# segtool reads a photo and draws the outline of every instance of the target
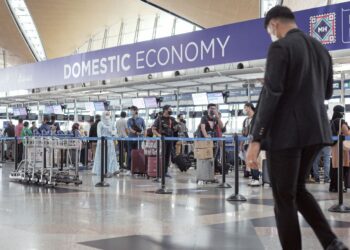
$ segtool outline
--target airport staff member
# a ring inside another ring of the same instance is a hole
[[[266,148],[275,205],[275,214],[280,241],[283,249],[302,249],[301,234],[298,219],[298,210],[315,232],[324,249],[347,249],[332,231],[316,200],[306,188],[305,181],[312,167],[313,160],[324,145],[332,144],[331,131],[324,102],[332,96],[333,81],[332,58],[328,52],[321,43],[299,30],[296,24],[294,15],[288,7],[276,6],[267,13],[265,20],[265,27],[273,42],[269,48],[263,89],[261,93],[256,115],[253,122],[252,140],[247,153],[247,163],[250,168],[257,168],[257,160],[261,146]]]

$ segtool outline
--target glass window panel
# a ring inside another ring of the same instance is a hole
[[[97,39],[99,40],[94,40],[92,41],[91,50],[95,50],[102,49],[102,44],[103,40],[101,39]]]
[[[166,13],[162,13],[159,17],[157,27],[156,34],[156,38],[160,38],[164,37],[171,36],[172,28],[174,20],[175,17]]]
[[[176,23],[175,32],[176,35],[185,33],[192,32],[194,27],[193,26],[193,25],[181,19],[177,19]]]
[[[113,47],[117,46],[118,40],[118,36],[112,36],[114,37],[109,37],[107,38],[106,47]]]

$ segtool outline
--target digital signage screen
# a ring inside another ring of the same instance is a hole
[[[208,103],[221,104],[225,103],[224,102],[224,100],[222,92],[216,92],[212,93],[207,93]]]
[[[20,117],[21,116],[27,116],[27,112],[26,108],[19,108]]]
[[[208,103],[207,93],[194,93],[192,94],[193,104],[196,105],[207,105]]]
[[[53,114],[54,112],[53,106],[45,106],[44,113],[45,114]]]
[[[13,115],[16,116],[20,116],[20,112],[19,108],[13,108]]]
[[[94,102],[94,105],[95,111],[105,111],[105,107],[103,102]]]
[[[144,98],[145,108],[157,108],[157,102],[155,97],[151,97],[147,98]]]
[[[92,112],[90,111],[95,111],[95,106],[93,102],[86,102],[85,104],[85,108],[86,110]]]
[[[63,114],[63,111],[61,105],[54,105],[53,108],[54,114],[58,114],[59,115]]]
[[[135,106],[140,109],[145,108],[145,103],[143,98],[135,98],[131,100],[133,101],[132,102],[133,106]]]

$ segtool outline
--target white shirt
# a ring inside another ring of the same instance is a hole
[[[124,138],[128,136],[126,132],[127,128],[128,128],[127,124],[127,120],[125,118],[121,118],[116,122],[117,132],[118,137],[120,137]]]

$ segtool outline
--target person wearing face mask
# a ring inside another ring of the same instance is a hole
[[[251,133],[252,126],[252,122],[255,112],[255,108],[253,104],[251,103],[246,103],[243,110],[243,114],[247,116],[243,123],[243,127],[242,134],[245,138],[252,134]],[[255,169],[251,169],[251,171],[249,168],[245,167],[244,172],[244,177],[248,179],[251,174],[252,178],[252,179],[249,185],[254,187],[256,186],[260,186],[259,175],[259,170]],[[246,155],[250,141],[251,140],[246,140],[241,143],[241,149],[243,152],[243,156],[247,156]]]
[[[223,128],[223,124],[220,117],[217,109],[217,105],[210,103],[212,104],[208,104],[207,109],[208,109],[207,114],[206,114],[202,116],[200,124],[197,130],[197,136],[202,137],[208,138],[209,137],[216,137],[217,135],[217,128],[219,125],[221,129]]]
[[[349,136],[350,134],[349,126],[344,119],[344,115],[345,109],[342,105],[336,105],[333,109],[333,115],[331,121],[332,136],[337,136],[341,134],[345,136]],[[338,171],[337,171],[339,159],[338,143],[337,142],[331,147],[332,161],[332,168],[330,168],[330,176],[331,180],[329,190],[331,192],[338,192]],[[349,151],[343,149],[343,168],[344,184],[344,188],[343,192],[347,192],[347,187],[349,187],[348,179],[350,163]],[[338,130],[341,129],[341,131]]]
[[[154,135],[158,137],[162,136],[169,137],[173,137],[175,132],[177,131],[178,124],[174,117],[170,116],[172,115],[172,109],[170,105],[164,105],[162,115],[157,117],[152,127],[152,131]],[[165,141],[165,171],[166,177],[172,178],[171,177],[168,173],[169,163],[170,165],[170,159],[173,149],[173,141]]]
[[[277,40],[271,44],[267,56],[264,83],[259,99],[251,131],[252,141],[249,146],[246,158],[247,165],[252,169],[258,169],[258,157],[261,149],[267,150],[267,159],[274,202],[274,208],[279,239],[283,249],[302,249],[302,239],[298,216],[299,211],[314,231],[323,248],[329,250],[348,249],[337,237],[333,232],[318,203],[311,193],[307,190],[305,182],[310,171],[314,160],[321,149],[325,146],[333,144],[331,130],[324,102],[332,97],[333,91],[333,70],[332,59],[328,51],[320,42],[299,30],[296,23],[294,14],[288,7],[278,5],[270,9],[265,18],[265,28],[273,40]]]
[[[113,175],[119,174],[119,164],[116,157],[116,153],[115,148],[114,141],[110,140],[107,140],[107,170],[106,177],[110,177]],[[114,135],[114,127],[112,123],[110,113],[109,111],[105,111],[102,115],[101,120],[98,124],[97,127],[97,136],[100,137],[104,136],[105,137],[109,137]],[[93,173],[97,175],[101,175],[101,141],[100,139],[97,143],[96,155],[95,156],[92,172]]]
[[[137,137],[142,136],[146,128],[145,122],[143,118],[138,116],[138,107],[134,106],[129,107],[130,113],[130,117],[127,122],[128,132],[128,137],[133,138]],[[128,141],[128,159],[127,170],[126,175],[131,175],[131,152],[133,149],[137,149],[139,145],[137,141]]]

